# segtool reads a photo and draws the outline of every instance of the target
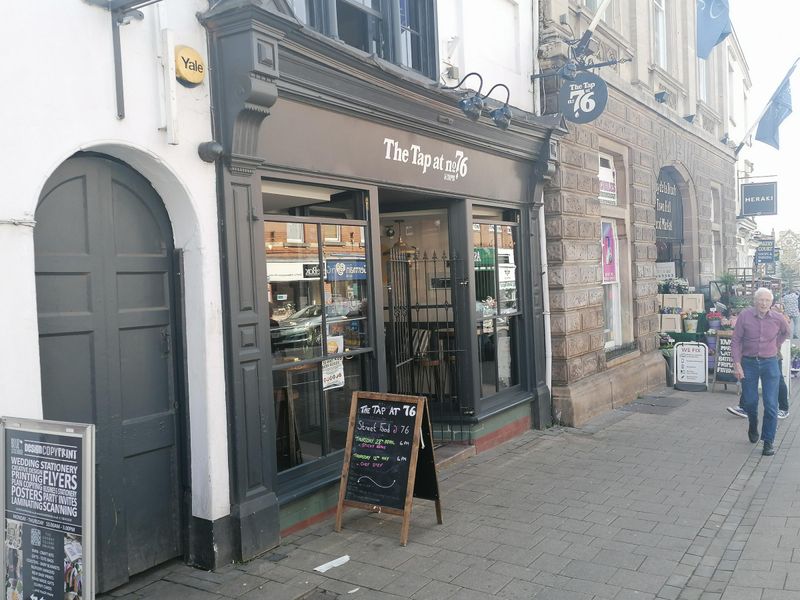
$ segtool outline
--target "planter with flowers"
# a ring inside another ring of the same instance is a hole
[[[689,333],[697,333],[697,327],[700,316],[700,312],[689,310],[682,313],[683,325],[684,332]]]
[[[722,324],[722,314],[717,311],[711,311],[706,314],[706,318],[709,330],[717,330],[721,328]]]

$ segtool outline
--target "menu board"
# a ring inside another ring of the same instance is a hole
[[[407,541],[408,524],[413,496],[435,501],[438,523],[442,522],[438,486],[429,416],[427,412],[427,400],[423,397],[365,392],[353,392],[336,521],[336,532],[341,529],[343,506],[352,506],[378,512],[403,515],[404,519],[400,542],[405,545]]]
[[[689,391],[703,391],[707,390],[708,368],[708,349],[705,344],[694,342],[678,342],[674,348],[674,389]]]
[[[92,589],[93,567],[91,522],[93,518],[93,426],[4,418],[3,423],[3,443],[4,492],[3,496],[4,528],[3,561],[5,568],[5,595],[7,600],[80,600],[94,597]]]
[[[733,331],[719,331],[717,335],[717,343],[715,367],[714,379],[714,383],[736,383],[737,380],[734,374],[734,369],[732,355],[732,337]]]

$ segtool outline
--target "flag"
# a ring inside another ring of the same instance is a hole
[[[779,150],[779,126],[783,121],[792,111],[792,106],[790,86],[790,76],[794,68],[794,66],[787,75],[770,101],[765,112],[759,121],[755,137],[756,140],[763,142]]]
[[[715,46],[723,41],[732,32],[729,14],[729,0],[696,0],[697,12],[697,57],[707,59]]]

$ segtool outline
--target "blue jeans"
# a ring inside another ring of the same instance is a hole
[[[778,404],[777,400],[779,379],[781,377],[778,358],[760,359],[744,357],[742,361],[744,376],[742,383],[742,392],[743,408],[748,414],[750,429],[755,431],[758,426],[758,383],[760,378],[762,389],[762,396],[764,408],[763,423],[761,434],[761,439],[766,442],[773,443],[777,426],[777,416]]]

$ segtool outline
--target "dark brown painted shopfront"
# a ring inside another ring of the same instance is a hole
[[[550,424],[550,395],[545,387],[538,214],[541,182],[547,171],[550,136],[563,131],[558,120],[522,118],[507,131],[465,119],[456,106],[455,97],[421,81],[305,30],[279,11],[223,2],[202,19],[209,29],[217,116],[215,136],[224,149],[219,165],[231,469],[231,517],[206,526],[220,544],[216,555],[197,558],[210,567],[231,557],[246,559],[280,543],[279,507],[336,481],[342,465],[332,403],[343,401],[308,373],[324,373],[326,356],[344,363],[345,390],[349,380],[379,392],[391,389],[392,329],[391,251],[416,245],[415,258],[452,271],[422,275],[420,289],[434,298],[446,297],[447,310],[432,302],[434,317],[413,320],[404,331],[413,344],[434,351],[445,330],[458,340],[459,368],[429,382],[422,392],[441,395],[458,388],[461,415],[471,426],[515,406],[528,405],[533,426]],[[283,412],[299,396],[298,382],[310,383],[320,398],[318,416]],[[498,358],[501,337],[507,354],[523,365]],[[287,430],[287,419],[304,419],[307,425]],[[341,332],[345,348],[336,349],[333,332]],[[299,345],[294,337],[304,326],[308,331]],[[307,435],[328,427],[312,444]],[[429,253],[422,240],[432,240]]]

